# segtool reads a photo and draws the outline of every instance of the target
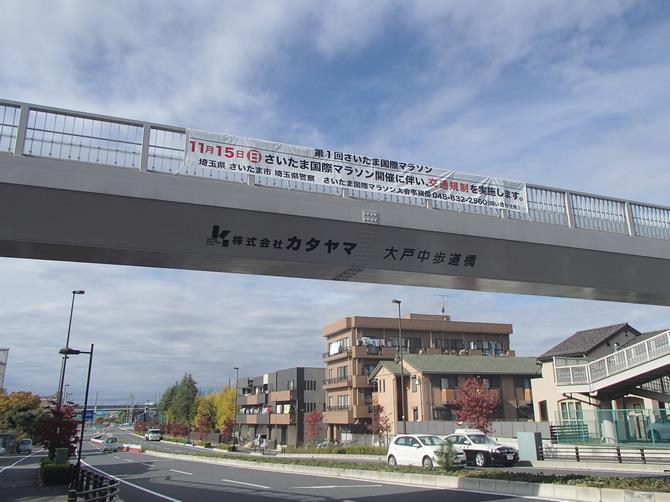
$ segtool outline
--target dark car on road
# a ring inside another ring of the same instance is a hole
[[[456,449],[465,453],[467,463],[476,465],[478,467],[484,467],[490,464],[501,464],[507,466],[511,466],[519,461],[518,451],[513,447],[501,444],[494,439],[478,430],[474,429],[456,429],[455,433],[444,437],[444,440],[450,442]]]

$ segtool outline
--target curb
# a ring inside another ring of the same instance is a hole
[[[353,479],[443,489],[453,489],[518,497],[538,497],[547,499],[586,502],[626,502],[630,501],[651,502],[670,502],[670,492],[653,492],[542,483],[532,483],[516,481],[485,479],[428,474],[398,473],[297,465],[268,464],[264,465],[237,460],[174,454],[152,451],[147,455],[206,463],[221,464],[252,469],[313,475],[325,475]]]

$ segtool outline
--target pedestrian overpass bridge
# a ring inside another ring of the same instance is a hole
[[[670,305],[670,208],[534,185],[527,185],[527,213],[396,194],[374,194],[354,188],[322,185],[243,172],[232,173],[185,163],[186,130],[182,128],[10,101],[0,101],[0,256],[186,269],[529,294],[665,305]]]
[[[555,380],[562,394],[582,394],[588,396],[623,396],[627,394],[633,394],[665,402],[670,402],[670,389],[667,384],[670,373],[670,330],[668,330],[595,360],[554,357]],[[660,385],[648,385],[653,382]]]

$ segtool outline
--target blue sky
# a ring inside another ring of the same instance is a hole
[[[318,146],[669,206],[670,110],[670,7],[666,1],[400,1],[90,2],[82,1],[6,2],[0,34],[0,96],[4,98],[303,145]],[[401,298],[407,311],[438,313],[442,303],[437,294],[450,294],[448,310],[455,319],[513,323],[512,345],[523,355],[537,355],[576,330],[625,321],[642,330],[670,327],[668,308],[549,298],[220,274],[8,259],[0,259],[0,345],[11,348],[6,380],[9,390],[54,391],[59,368],[57,349],[64,344],[72,289],[86,289],[75,308],[73,344],[97,343],[93,387],[106,400],[151,399],[188,370],[205,389],[226,384],[235,365],[250,375],[294,365],[321,365],[321,327],[347,314],[395,316],[391,298]],[[81,396],[85,362],[72,360],[68,374],[75,397]]]

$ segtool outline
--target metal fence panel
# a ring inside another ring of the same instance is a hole
[[[6,105],[0,104],[0,152],[13,152],[17,134],[20,112],[20,107],[11,105]]]
[[[28,119],[23,154],[31,156],[44,157],[67,160],[73,160],[106,165],[133,168],[139,168],[142,145],[142,128],[134,125],[100,119],[92,119],[61,113],[31,109],[28,114]]]
[[[394,194],[378,194],[356,189],[343,190],[334,186],[324,186],[288,179],[278,179],[266,176],[232,172],[206,166],[186,167],[184,163],[185,129],[151,125],[148,145],[143,144],[143,124],[135,121],[39,106],[25,105],[10,101],[0,101],[0,152],[14,153],[16,143],[23,147],[19,154],[139,169],[142,159],[143,145],[147,156],[147,171],[152,172],[192,176],[236,183],[250,183],[252,179],[255,186],[285,189],[375,201],[379,201],[452,211],[564,226],[569,224],[569,211],[573,214],[575,227],[623,234],[628,234],[629,224],[634,236],[670,240],[670,209],[585,194],[570,194],[570,208],[566,207],[566,192],[556,189],[527,185],[528,213],[503,211],[485,206],[462,206],[453,202]],[[21,105],[28,109],[25,131],[21,119]]]
[[[661,239],[666,239],[670,240],[670,209],[666,208],[662,208],[637,204],[630,204],[634,229],[637,236]]]
[[[618,233],[627,233],[626,215],[624,203],[620,201],[585,195],[578,195],[572,194],[571,199],[572,207],[575,219],[575,226],[581,228]]]

